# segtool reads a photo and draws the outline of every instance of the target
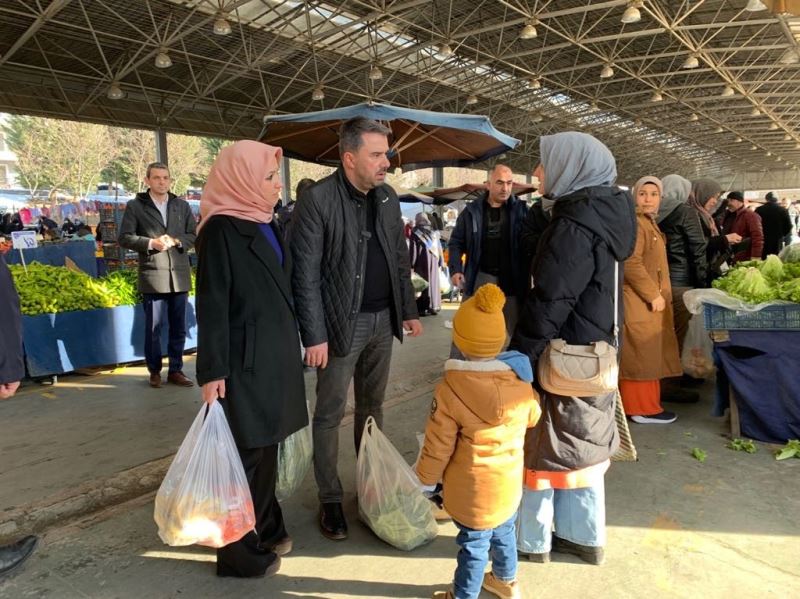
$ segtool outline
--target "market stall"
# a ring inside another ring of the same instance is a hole
[[[721,417],[726,409],[730,409],[732,438],[742,436],[769,443],[781,443],[800,438],[800,385],[796,384],[800,360],[800,261],[783,263],[777,256],[771,256],[766,260],[741,263],[713,284],[715,289],[689,291],[683,299],[691,312],[703,315],[705,329],[710,332],[713,342],[713,360],[717,367],[717,391],[713,414]]]
[[[21,265],[9,265],[20,299],[26,364],[29,377],[40,377],[58,375],[82,368],[138,361],[144,359],[144,313],[137,289],[137,272],[133,270],[120,270],[98,279],[86,274],[57,266],[29,263],[26,272]],[[194,309],[194,276],[187,311],[187,333],[185,349],[190,350],[197,347],[197,327]]]

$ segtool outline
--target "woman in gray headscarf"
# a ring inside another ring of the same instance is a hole
[[[426,213],[418,213],[415,217],[415,224],[409,239],[410,262],[412,270],[429,283],[428,288],[422,291],[417,300],[418,311],[420,316],[435,315],[441,310],[441,297],[439,271],[444,265],[442,254],[442,249],[439,232],[433,229]]]
[[[584,345],[599,341],[614,342],[615,287],[622,290],[622,267],[615,280],[615,264],[624,262],[633,252],[636,238],[636,216],[631,194],[615,186],[616,167],[613,155],[600,141],[585,133],[569,132],[540,138],[541,163],[535,172],[552,219],[542,235],[533,265],[534,288],[529,293],[510,347],[528,355],[535,372],[537,363],[549,340],[560,338],[571,344]],[[605,525],[604,475],[618,444],[614,392],[594,397],[564,397],[540,390],[542,418],[526,435],[524,492],[519,514],[518,551],[537,562],[549,561],[549,551],[571,553],[594,565],[604,562]]]
[[[669,267],[669,276],[672,290],[676,333],[680,348],[688,329],[688,324],[691,316],[683,302],[683,294],[690,289],[706,286],[708,264],[706,254],[707,240],[703,233],[701,222],[696,212],[688,203],[692,187],[688,180],[676,174],[670,174],[662,178],[663,198],[656,219],[657,224],[666,238],[667,255]]]

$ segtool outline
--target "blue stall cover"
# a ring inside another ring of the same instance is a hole
[[[57,375],[88,367],[140,361],[144,359],[144,313],[141,303],[134,306],[122,306],[113,308],[59,313],[36,316],[22,316],[23,336],[28,376],[35,377]],[[190,296],[187,307],[187,334],[185,350],[195,349],[197,345],[197,326],[194,308],[195,298]],[[166,357],[166,331],[162,333],[162,349]]]
[[[718,373],[718,395],[714,413],[719,416],[727,403],[727,390],[729,384],[734,391],[738,409],[742,435],[757,440],[774,443],[785,443],[788,439],[800,439],[800,336],[800,332],[786,331],[744,331],[730,330],[730,340],[714,344],[715,361],[720,369]]]
[[[98,272],[95,254],[96,250],[96,243],[92,241],[67,241],[69,242],[43,244],[36,248],[23,250],[26,263],[38,262],[42,264],[64,267],[67,256],[85,273],[93,277],[98,277]],[[6,262],[10,264],[21,264],[20,250],[11,250],[5,256]]]

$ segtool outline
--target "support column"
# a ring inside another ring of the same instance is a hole
[[[292,197],[293,190],[291,188],[292,183],[291,183],[290,160],[287,156],[282,156],[281,170],[280,170],[283,189],[282,187],[281,198],[285,207]]]
[[[444,187],[443,176],[443,167],[433,167],[432,186],[439,188]]]
[[[155,139],[156,161],[169,165],[168,150],[167,137],[166,133],[163,129],[159,128],[154,131]]]

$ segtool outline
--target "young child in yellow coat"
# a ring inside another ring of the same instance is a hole
[[[532,387],[533,375],[529,359],[519,352],[501,352],[507,338],[503,310],[505,295],[496,285],[486,284],[461,305],[453,320],[453,342],[467,360],[447,360],[444,377],[436,389],[417,470],[424,492],[431,498],[441,480],[443,505],[460,531],[455,541],[460,546],[452,589],[435,593],[434,599],[476,599],[482,587],[498,597],[512,599],[520,597],[519,585],[516,580],[517,558],[515,527],[516,515],[522,494],[524,442],[526,429],[535,425],[541,413],[537,395]],[[492,570],[484,574],[491,552]]]

